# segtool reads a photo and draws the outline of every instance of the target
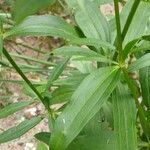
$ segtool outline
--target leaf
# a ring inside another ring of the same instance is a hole
[[[76,46],[64,46],[62,47],[61,47],[57,49],[56,49],[53,51],[51,52],[55,55],[68,56],[87,56],[85,57],[92,56],[97,56],[102,57],[100,56],[105,57],[87,48],[84,48]]]
[[[47,132],[41,132],[34,135],[34,137],[40,141],[45,143],[45,144],[49,145],[49,141],[50,139],[51,133]]]
[[[44,143],[40,142],[37,144],[36,150],[48,150],[48,148]]]
[[[74,58],[71,60],[76,61],[94,61],[106,63],[110,63],[117,64],[117,62],[111,60],[103,56],[102,57],[96,56],[89,56],[87,57],[83,56],[79,57],[81,56]]]
[[[73,93],[83,80],[87,75],[88,74],[83,74],[79,72],[74,72],[76,73],[72,72],[74,73],[64,79],[59,79],[54,82],[54,86],[58,86],[58,88],[52,92],[52,96],[50,100],[50,104],[58,103],[67,102],[65,101],[70,101],[71,97]]]
[[[123,58],[126,59],[129,53],[132,52],[133,47],[134,49],[135,44],[139,42],[140,40],[141,39],[136,39],[134,40],[129,42],[125,47],[123,51]]]
[[[68,146],[79,133],[88,122],[99,110],[102,106],[102,104],[106,101],[116,85],[120,75],[120,69],[117,68],[119,67],[105,67],[107,68],[102,68],[97,70],[93,72],[85,78],[74,93],[69,104],[66,108],[60,115],[57,119],[54,128],[51,138],[50,146],[51,150],[57,150],[55,149],[64,150]]]
[[[115,50],[115,47],[109,43],[98,39],[90,38],[73,38],[75,39],[71,39],[69,42],[72,44],[84,45],[93,46],[97,48],[100,48],[101,47],[110,49]]]
[[[22,102],[17,102],[6,106],[2,109],[0,111],[0,119],[3,118],[7,117],[7,116],[11,115],[20,110],[29,105],[33,103],[33,101],[26,101]]]
[[[20,24],[16,26],[11,30],[7,32],[4,34],[4,38],[12,36],[55,36],[65,38],[73,38],[78,36],[75,30],[72,26],[67,23],[62,19],[58,17],[50,15],[44,15],[40,16],[32,16],[28,17]]]
[[[150,42],[148,41],[143,41],[143,42],[133,48],[131,51],[133,53],[139,52],[146,51],[150,50]]]
[[[50,100],[50,104],[52,105],[53,104],[60,103],[64,102],[69,101],[72,95],[75,90],[75,88],[71,86],[61,86],[57,88],[57,89],[52,92],[52,96]]]
[[[145,67],[139,70],[139,76],[140,80],[139,80],[141,85],[142,95],[144,104],[149,108],[150,108],[150,66],[146,67]]]
[[[134,100],[131,96],[128,89],[127,89],[126,85],[124,85],[120,83],[117,87],[113,94],[113,106],[114,122],[115,140],[115,150],[137,150],[137,143],[136,126],[136,107],[134,101]]]
[[[18,126],[14,127],[11,128],[5,131],[0,134],[0,143],[4,143],[15,139],[18,138],[27,132],[39,123],[41,123],[39,122],[43,119],[40,117],[35,117],[30,120],[26,120],[20,123]]]
[[[52,72],[48,78],[48,80],[46,85],[46,89],[45,90],[47,91],[54,81],[57,80],[65,68],[69,60],[69,58],[65,59],[61,64],[56,65],[54,69],[53,68]]]
[[[91,61],[93,60],[103,62],[110,63],[114,62],[113,61],[100,54],[93,51],[87,48],[83,48],[75,46],[65,46],[54,50],[52,53],[55,55],[70,56],[70,57],[73,56],[84,56],[82,57],[76,57],[71,60],[80,60],[78,61],[84,60],[88,61],[92,60]]]
[[[135,71],[150,65],[150,53],[148,53],[146,54],[134,62],[134,63],[129,66],[128,70],[131,71]]]
[[[110,33],[108,24],[105,18],[102,14],[97,6],[89,0],[77,0],[78,7],[79,7],[76,12],[75,17],[77,23],[85,35],[86,37],[91,38],[100,39],[105,41],[110,42]]]
[[[96,70],[96,68],[93,64],[93,62],[85,61],[80,61],[82,60],[78,61],[75,61],[71,60],[71,64],[82,73],[85,74],[90,73],[95,70]],[[78,58],[78,56],[73,56],[73,59]]]
[[[114,147],[114,143],[113,134],[112,135],[110,131],[110,134],[109,132],[107,133],[100,133],[99,137],[98,135],[94,136],[95,135],[91,136],[79,136],[76,140],[72,142],[70,146],[66,149],[69,150],[114,150],[113,145]]]
[[[33,15],[34,14],[39,10],[44,7],[46,7],[54,3],[55,0],[41,0],[43,1],[37,0],[39,1],[35,0],[16,0],[13,6],[12,11],[13,18],[17,24],[21,22],[24,18],[30,15]]]

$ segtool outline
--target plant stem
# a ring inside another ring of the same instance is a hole
[[[130,26],[133,18],[138,7],[140,3],[140,0],[135,0],[132,6],[131,10],[129,14],[126,22],[121,35],[123,36],[121,36],[122,40],[122,44],[124,40]],[[113,57],[113,60],[116,60],[118,55],[118,54],[116,51]],[[114,2],[116,1],[118,0],[114,0]],[[115,42],[116,44],[116,39]]]
[[[15,69],[24,80],[28,85],[34,92],[38,97],[41,101],[43,104],[44,99],[38,91],[34,86],[25,75],[15,62],[11,57],[5,48],[3,48],[3,53],[10,63]]]
[[[134,0],[134,2],[130,12],[128,16],[127,20],[123,29],[122,36],[122,40],[124,40],[130,26],[133,18],[137,9],[139,5],[141,0]]]
[[[118,0],[114,0],[115,12],[116,23],[117,31],[117,46],[119,58],[119,62],[122,63],[122,40],[121,27],[120,20],[119,9]]]

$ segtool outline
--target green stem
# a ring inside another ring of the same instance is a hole
[[[24,74],[22,71],[11,57],[5,48],[3,48],[3,53],[10,63],[15,69],[24,80],[28,85],[34,92],[38,97],[41,101],[43,104],[44,99],[38,91],[34,86],[28,79]]]
[[[119,58],[119,62],[122,63],[122,40],[121,27],[120,20],[119,9],[118,0],[114,0],[115,12],[116,23],[117,31],[117,46]]]
[[[132,20],[139,5],[141,0],[134,0],[134,2],[130,12],[128,16],[127,20],[123,29],[122,35],[122,39],[123,41],[125,37],[131,24]]]
[[[138,109],[139,116],[143,130],[147,137],[149,136],[147,135],[149,131],[149,125],[147,123],[146,115],[144,110],[142,106],[141,106],[139,102],[136,88],[129,76],[128,73],[128,71],[124,68],[123,67],[123,72],[129,88],[130,89],[133,96],[135,100],[136,105]]]
[[[121,35],[123,36],[121,36],[122,40],[122,44],[124,40],[130,26],[133,18],[138,7],[140,3],[140,0],[135,0],[132,6],[131,10],[129,14],[126,22]],[[118,54],[116,51],[113,57],[113,61],[114,59],[116,61]],[[116,44],[116,39],[115,42]]]

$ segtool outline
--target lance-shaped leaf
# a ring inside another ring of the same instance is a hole
[[[13,18],[17,24],[18,23],[21,22],[24,18],[30,15],[32,15],[42,8],[45,7],[46,7],[54,3],[55,0],[41,0],[43,1],[37,0],[39,1],[35,0],[16,0],[13,6],[12,10]]]
[[[85,48],[74,46],[65,46],[60,48],[59,48],[53,51],[52,53],[56,55],[68,56],[72,57],[70,56],[83,56],[81,57],[76,57],[72,59],[75,60],[92,60],[90,61],[94,60],[102,62],[110,62],[108,63],[113,62],[107,58],[106,57],[102,55],[87,48]]]
[[[14,127],[11,128],[5,131],[0,134],[0,143],[4,143],[15,139],[18,138],[27,132],[39,123],[41,123],[39,122],[43,119],[40,117],[35,117],[30,120],[26,120],[20,123],[18,126]]]
[[[64,150],[73,140],[79,133],[88,122],[99,110],[102,106],[105,101],[106,101],[116,85],[120,75],[120,69],[117,68],[119,67],[105,67],[107,68],[102,68],[97,70],[93,72],[85,78],[74,93],[69,104],[59,117],[57,118],[52,135],[50,143],[50,149],[53,150]]]
[[[137,150],[137,144],[136,127],[136,107],[134,101],[134,100],[131,96],[127,87],[127,86],[120,83],[117,87],[113,94],[113,108],[114,122],[115,140],[115,150]]]
[[[91,38],[73,38],[75,39],[71,39],[69,42],[72,44],[83,45],[93,46],[98,48],[103,47],[101,48],[106,48],[110,49],[115,50],[115,47],[108,42],[102,40]]]
[[[77,0],[78,7],[79,7],[76,12],[75,18],[77,23],[82,30],[86,37],[90,38],[103,39],[105,41],[111,42],[110,41],[110,33],[108,24],[105,18],[100,11],[100,9],[96,6],[97,5],[89,0]]]
[[[23,101],[25,102],[20,102],[14,103],[4,107],[4,108],[0,110],[0,119],[3,118],[7,117],[7,116],[11,115],[16,112],[31,104],[34,102],[32,101]]]
[[[144,104],[149,108],[150,108],[150,66],[146,67],[145,67],[139,70],[139,74],[141,87],[143,100]]]
[[[46,86],[46,90],[48,90],[48,89],[52,84],[55,80],[57,80],[65,68],[69,60],[69,58],[65,59],[61,64],[56,65],[54,69],[53,68],[52,72],[48,78],[48,80]]]
[[[132,64],[129,66],[129,71],[134,71],[138,70],[147,66],[150,66],[150,53],[148,53],[146,54],[137,60]]]
[[[72,38],[77,37],[77,34],[75,30],[72,26],[67,23],[62,19],[58,17],[50,15],[44,15],[42,16],[31,16],[27,18],[20,24],[16,26],[11,30],[5,33],[4,36],[5,38],[11,36],[54,36],[66,38]]]
[[[88,57],[89,56],[94,56],[92,57],[96,56],[100,56],[98,57],[103,56],[87,48],[84,48],[76,46],[63,46],[63,47],[56,49],[53,51],[51,52],[55,55],[70,56],[84,56]]]

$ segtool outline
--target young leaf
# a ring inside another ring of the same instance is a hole
[[[55,0],[41,0],[43,1],[39,0],[38,1],[36,0],[27,0],[29,1],[23,0],[16,0],[13,6],[12,11],[13,18],[17,24],[21,22],[24,18],[30,15],[32,15],[42,8],[50,5],[54,3]]]
[[[88,122],[99,110],[102,106],[102,104],[106,101],[116,85],[120,75],[120,69],[117,68],[119,67],[105,67],[107,68],[102,68],[97,70],[93,72],[85,78],[74,93],[68,106],[60,115],[57,119],[54,128],[54,130],[51,137],[50,148],[53,150],[59,149],[60,150],[64,150],[73,140],[79,133]]]
[[[11,115],[16,112],[31,104],[34,102],[32,101],[26,101],[22,102],[17,102],[4,107],[4,108],[0,110],[0,119],[3,118],[7,117],[7,116]]]
[[[66,38],[73,38],[78,36],[75,30],[72,26],[67,23],[62,19],[58,17],[50,15],[45,15],[41,16],[31,16],[27,18],[20,24],[16,26],[11,30],[5,33],[4,36],[5,38],[11,36],[56,36]]]
[[[78,7],[79,7],[76,12],[75,17],[77,23],[82,30],[86,37],[90,38],[101,39],[105,41],[110,42],[110,33],[108,24],[105,18],[102,14],[99,9],[94,3],[89,0],[77,0]]]
[[[136,107],[134,101],[129,92],[129,91],[126,86],[120,83],[117,87],[113,94],[113,108],[114,122],[115,140],[115,150],[137,150],[137,145],[136,126]]]
[[[47,132],[41,132],[34,135],[34,137],[40,141],[45,143],[45,144],[49,145],[49,141],[50,139],[51,133]]]
[[[134,71],[138,70],[147,66],[150,66],[150,53],[148,53],[146,54],[137,60],[132,64],[129,66],[129,71]]]
[[[44,90],[48,90],[48,89],[52,84],[55,80],[57,80],[60,75],[63,71],[67,64],[69,60],[69,58],[65,59],[61,64],[59,64],[56,66],[55,67],[52,72],[48,78],[47,84],[46,85],[46,89]]]
[[[27,132],[39,123],[41,123],[39,122],[43,119],[40,117],[35,117],[30,120],[26,120],[19,124],[18,126],[14,127],[11,128],[1,133],[0,134],[0,143],[4,143],[15,139],[18,138]]]

